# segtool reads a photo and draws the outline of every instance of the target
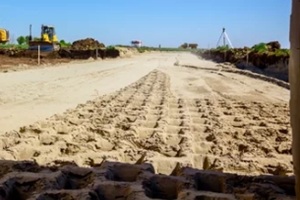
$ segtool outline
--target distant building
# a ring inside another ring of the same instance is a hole
[[[197,49],[198,45],[199,44],[194,43],[190,43],[189,45],[188,43],[188,47],[192,49]]]
[[[142,45],[142,41],[136,40],[132,41],[131,40],[131,45],[135,47],[141,47]]]

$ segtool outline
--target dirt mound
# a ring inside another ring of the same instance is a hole
[[[138,200],[163,199],[183,199],[187,200],[202,199],[212,200],[217,199],[231,200],[244,199],[254,200],[255,199],[295,199],[295,194],[294,187],[295,181],[294,177],[265,176],[249,177],[241,176],[233,174],[225,174],[220,172],[212,171],[197,170],[192,168],[178,166],[173,172],[171,176],[161,175],[155,174],[152,164],[127,164],[115,162],[105,162],[97,164],[92,168],[82,168],[70,163],[57,163],[56,166],[48,167],[42,167],[33,162],[24,162],[0,161],[1,167],[0,192],[0,198],[4,200],[17,199],[37,199],[41,200],[52,199],[92,199],[96,200],[105,199],[109,200],[120,199],[134,199]]]
[[[73,43],[70,49],[62,49],[59,51],[59,55],[63,58],[82,59],[87,59],[92,58],[90,57],[96,58],[97,56],[103,59],[106,58],[115,58],[119,56],[120,54],[118,50],[113,48],[106,48],[105,50],[105,45],[96,40],[92,38],[86,38],[88,39],[78,40],[74,42]],[[98,52],[96,52],[96,49],[98,49]]]
[[[106,46],[102,43],[101,43],[98,41],[92,38],[85,38],[87,39],[78,40],[74,42],[73,43],[71,47],[71,49],[76,50],[88,50],[104,48]]]
[[[281,46],[279,42],[277,41],[273,41],[268,43],[267,42],[267,46],[271,49],[269,50],[272,50],[274,51],[281,48]]]

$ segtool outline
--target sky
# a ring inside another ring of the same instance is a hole
[[[94,38],[107,45],[116,45],[118,44],[129,45],[132,40],[141,40],[145,46],[177,47],[184,43],[198,43],[200,48],[212,48],[216,47],[218,40],[221,35],[223,26],[226,28],[226,32],[234,47],[252,46],[260,42],[279,41],[284,48],[289,48],[289,21],[291,10],[291,0],[54,0],[48,1],[32,0],[28,1],[18,0],[11,0],[7,1],[0,1],[0,27],[10,30],[12,39],[16,39],[19,35],[29,35],[29,25],[32,24],[33,30],[33,36],[40,37],[40,24],[52,25],[56,27],[56,32],[59,39],[63,39],[69,42],[90,37]]]

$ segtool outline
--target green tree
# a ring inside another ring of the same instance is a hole
[[[187,49],[188,48],[188,44],[186,43],[185,43],[181,45],[180,48]]]
[[[264,52],[268,51],[268,47],[266,43],[261,43],[254,45],[252,48],[253,51],[260,53],[264,53]]]
[[[71,43],[67,42],[64,40],[60,40],[60,42],[59,42],[62,48],[63,47],[67,47],[71,46]]]
[[[65,40],[60,40],[60,44],[66,44]]]
[[[30,40],[30,36],[26,36],[25,38],[25,42],[28,44]]]
[[[23,36],[19,36],[17,39],[18,44],[21,45],[25,43],[26,42],[26,38]]]

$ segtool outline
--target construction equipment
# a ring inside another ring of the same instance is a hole
[[[5,29],[0,28],[0,43],[3,44],[9,41],[9,31]]]
[[[223,47],[226,47],[227,45],[226,46],[226,41],[227,39],[228,45],[228,47],[233,48],[233,46],[225,30],[225,27],[224,29],[223,27],[222,32],[219,39],[217,43],[217,47],[221,46],[220,43],[223,38]]]
[[[42,25],[41,28],[41,38],[35,39],[33,41],[31,29],[32,27],[30,24],[29,49],[30,50],[38,50],[39,47],[40,49],[40,51],[43,52],[49,52],[56,51],[60,50],[60,44],[59,44],[57,36],[56,37],[55,27],[46,25]]]

